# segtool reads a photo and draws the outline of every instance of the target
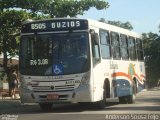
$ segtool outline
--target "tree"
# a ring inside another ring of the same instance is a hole
[[[129,23],[131,22],[126,21],[128,22],[123,23],[120,21],[109,21],[111,20],[107,21],[103,18],[102,18],[98,21],[102,22],[113,25],[126,29],[131,30],[133,30],[133,28],[131,24]]]
[[[124,28],[124,29],[133,30],[133,28],[131,24],[129,23],[131,22],[126,21],[128,22],[123,23],[119,21],[108,21],[108,24],[114,25]]]
[[[4,10],[6,11],[0,12],[0,24],[1,22],[0,27],[0,53],[3,53],[3,65],[6,72],[7,70],[7,62],[9,58],[7,57],[10,56],[14,56],[17,52],[18,49],[16,45],[12,43],[13,35],[16,33],[20,31],[22,21],[26,20],[29,16],[27,15],[29,14],[24,11],[8,10]]]
[[[86,11],[90,9],[90,7],[94,7],[98,9],[98,10],[106,8],[110,7],[109,6],[108,2],[107,2],[103,0],[99,1],[101,0],[1,0],[1,2],[0,7],[2,12],[4,9],[13,8],[20,8],[25,9],[30,11],[34,14],[40,13],[44,14],[49,15],[52,17],[68,17],[66,16],[74,17],[79,14],[81,14],[81,15]]]
[[[147,77],[146,75],[146,77],[148,81],[149,86],[154,86],[156,85],[158,80],[160,77],[160,63],[159,65],[160,57],[160,36],[158,34],[154,33],[150,33],[152,32],[148,33],[144,33],[143,36],[143,43],[145,56],[146,72]]]
[[[23,21],[24,21],[29,18],[30,19],[39,19],[51,17],[68,17],[66,16],[74,17],[78,14],[83,14],[85,10],[86,12],[90,7],[94,7],[98,9],[103,9],[109,7],[108,2],[101,0],[102,1],[96,0],[0,0],[0,53],[4,53],[4,58],[3,65],[5,69],[6,73],[7,72],[7,68],[8,54],[13,55],[17,53],[17,48],[18,46],[13,45],[12,38],[13,38],[15,33],[19,32]]]
[[[104,19],[106,18],[100,18],[100,20],[98,21],[105,23],[106,23],[108,22]]]

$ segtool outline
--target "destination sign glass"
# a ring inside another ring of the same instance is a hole
[[[57,20],[56,18],[56,20],[52,19],[54,20],[49,20],[35,21],[24,24],[23,23],[22,30],[21,32],[24,33],[42,32],[62,31],[77,30],[87,30],[88,28],[88,22],[87,20],[77,19],[61,19]]]

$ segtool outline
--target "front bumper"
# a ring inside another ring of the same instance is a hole
[[[89,86],[85,85],[83,86],[81,86],[76,89],[72,91],[67,91],[66,89],[66,91],[50,92],[51,91],[47,92],[42,91],[40,92],[35,92],[27,89],[21,88],[20,89],[21,92],[20,93],[21,102],[24,103],[49,103],[47,102],[54,103],[70,103],[87,102],[91,102],[92,98],[90,93]],[[58,99],[48,99],[47,96],[48,95],[50,94],[53,94],[58,95]]]

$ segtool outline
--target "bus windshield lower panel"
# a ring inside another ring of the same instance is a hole
[[[26,35],[21,37],[20,52],[20,73],[26,75],[44,76],[63,75],[80,73],[88,71],[90,67],[89,52],[88,36],[87,32],[82,32],[78,33],[73,33],[53,34],[44,34],[30,35]]]

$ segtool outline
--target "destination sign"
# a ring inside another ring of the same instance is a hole
[[[23,24],[21,32],[24,33],[42,32],[62,31],[77,30],[87,30],[88,28],[88,22],[87,20],[75,19],[54,19],[56,20],[52,19],[54,20],[49,20],[37,21],[31,22],[24,24]]]

